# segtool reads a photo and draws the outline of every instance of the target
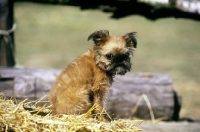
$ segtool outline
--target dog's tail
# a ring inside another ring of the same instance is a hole
[[[32,106],[30,102],[27,103],[24,103],[23,106],[24,109],[28,111],[32,114],[34,115],[38,115],[45,116],[51,113],[51,110],[49,108],[52,106],[46,106],[46,104],[41,107],[37,107],[34,103]]]

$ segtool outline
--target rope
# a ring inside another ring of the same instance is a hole
[[[8,51],[9,52],[8,50],[10,50],[10,55],[14,62],[13,62],[15,65],[15,58],[14,53],[15,55],[14,48],[14,47],[12,39],[10,35],[11,33],[15,31],[16,27],[16,24],[13,24],[12,28],[9,30],[0,30],[0,35],[2,35],[0,38],[0,45],[2,40],[3,41],[5,42],[5,49],[0,49],[2,50],[6,50],[4,51],[0,51],[4,54],[0,54],[2,55],[0,56],[8,56],[6,55]],[[3,60],[1,57],[0,60],[0,65],[2,65],[4,63],[7,65],[7,59],[6,62],[3,61],[5,61],[4,59],[6,59],[7,57],[4,58]]]
[[[12,29],[8,30],[0,30],[0,35],[8,35],[13,32],[14,32],[16,28],[16,24],[13,24]]]

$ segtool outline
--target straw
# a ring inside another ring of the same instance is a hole
[[[8,99],[0,93],[0,131],[5,131],[28,132],[33,131],[37,132],[41,131],[56,132],[60,131],[61,132],[119,132],[117,131],[124,132],[135,132],[142,131],[141,129],[137,128],[142,122],[142,120],[126,120],[124,119],[114,120],[110,122],[101,121],[92,117],[95,115],[91,115],[93,109],[95,109],[95,106],[94,106],[84,114],[80,115],[67,115],[63,114],[59,115],[54,115],[50,113],[49,113],[45,116],[38,115],[38,113],[43,111],[43,110],[47,109],[50,111],[50,106],[34,107],[36,108],[38,112],[31,114],[30,110],[25,110],[23,106],[26,100],[23,101],[17,104],[15,104],[13,99]],[[28,102],[29,106],[30,105],[34,102]],[[41,101],[42,100],[36,100],[37,103]],[[103,112],[102,114],[107,114],[107,112]],[[35,105],[37,104],[32,104]]]

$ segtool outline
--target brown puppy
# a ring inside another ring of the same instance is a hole
[[[133,53],[133,48],[136,48],[137,42],[135,36],[135,32],[128,33],[122,36],[114,37],[109,36],[109,32],[106,30],[101,30],[93,33],[88,37],[88,40],[92,39],[94,41],[94,45],[93,49],[89,49],[86,53],[82,55],[78,58],[72,63],[67,66],[58,77],[51,90],[49,96],[50,103],[52,104],[52,112],[55,114],[82,114],[86,112],[94,105],[96,105],[96,109],[92,112],[95,114],[98,114],[102,112],[103,108],[103,100],[106,92],[111,85],[113,81],[113,77],[118,74],[123,75],[127,72],[131,70],[131,66],[130,57]]]

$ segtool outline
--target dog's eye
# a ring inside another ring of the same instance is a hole
[[[130,53],[125,53],[125,54],[128,58],[130,55]]]
[[[129,56],[128,55],[124,55],[123,58],[125,60],[127,60]]]
[[[114,57],[114,55],[112,54],[106,54],[106,58],[110,60],[112,60]]]
[[[123,60],[127,60],[128,59],[130,54],[128,53],[127,53],[122,56]]]

